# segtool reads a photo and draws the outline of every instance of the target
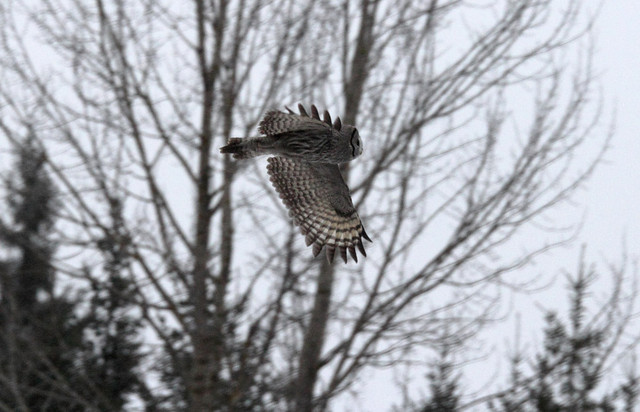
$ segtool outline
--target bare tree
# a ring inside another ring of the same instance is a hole
[[[0,57],[0,128],[8,141],[15,141],[26,127],[48,131],[50,137],[39,142],[46,151],[48,167],[64,194],[58,266],[74,280],[103,283],[80,268],[100,263],[99,244],[102,239],[116,240],[127,258],[124,270],[137,291],[132,297],[151,336],[161,381],[157,393],[171,409],[208,410],[256,409],[327,410],[330,401],[355,382],[363,368],[392,364],[439,338],[442,324],[461,340],[477,331],[491,312],[494,287],[508,280],[504,276],[563,239],[551,238],[512,255],[501,251],[587,179],[602,152],[578,157],[597,124],[589,52],[583,45],[591,22],[576,0],[554,10],[551,0],[514,0],[490,2],[479,11],[458,0],[421,2],[401,1],[194,0],[187,9],[170,2],[48,0],[34,7],[10,0],[0,5],[1,39],[5,54]],[[351,180],[352,193],[374,243],[364,264],[338,267],[310,257],[265,178],[264,162],[242,164],[218,155],[217,148],[233,135],[251,135],[264,110],[299,101],[324,105],[361,129],[366,155],[343,171]],[[586,51],[574,72],[564,59],[566,52]],[[514,105],[530,106],[529,116],[515,117]],[[514,93],[524,91],[531,101],[514,103]],[[466,315],[454,318],[441,315],[453,308]],[[113,204],[119,204],[118,225],[113,225]],[[464,25],[466,17],[482,23]]]

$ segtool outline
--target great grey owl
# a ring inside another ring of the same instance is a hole
[[[348,252],[357,263],[356,246],[363,256],[367,256],[361,238],[370,240],[354,207],[349,191],[338,166],[359,156],[362,152],[362,145],[358,131],[354,126],[342,124],[339,117],[332,123],[329,113],[325,111],[321,120],[316,106],[311,105],[311,117],[302,105],[298,105],[300,115],[287,108],[288,113],[277,111],[269,111],[260,122],[258,129],[262,137],[232,138],[220,149],[221,153],[232,154],[235,159],[246,159],[261,155],[276,155],[267,159],[270,179],[294,221],[304,235],[307,246],[313,244],[313,255],[317,256],[325,245],[327,258],[331,263],[337,250],[346,264]]]

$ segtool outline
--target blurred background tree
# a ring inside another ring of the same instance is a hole
[[[86,2],[51,0],[31,5],[9,0],[0,5],[0,41],[5,52],[0,58],[0,130],[7,145],[18,148],[27,129],[57,192],[55,257],[50,263],[71,290],[86,294],[68,311],[80,319],[91,315],[82,336],[95,329],[104,373],[88,380],[109,394],[113,410],[125,408],[127,402],[158,410],[328,410],[345,391],[355,388],[364,371],[408,363],[452,337],[462,346],[493,320],[503,287],[523,288],[528,280],[509,277],[551,247],[571,239],[576,222],[563,222],[561,232],[546,216],[586,182],[606,149],[610,135],[599,123],[599,96],[594,91],[591,39],[592,18],[577,0],[562,5],[546,0],[489,1],[480,9],[460,0],[396,1],[196,0],[189,2],[115,0]],[[264,111],[299,102],[319,105],[358,127],[365,143],[365,155],[344,169],[357,207],[374,242],[364,263],[332,266],[322,259],[312,259],[266,178],[264,159],[241,163],[219,155],[217,150],[229,137],[252,135]],[[106,381],[123,385],[107,391]]]
[[[10,411],[56,410],[80,411],[93,410],[122,410],[128,395],[145,386],[135,373],[139,360],[138,323],[127,315],[122,290],[113,288],[113,282],[105,282],[99,286],[104,289],[81,295],[74,294],[66,287],[55,289],[59,282],[53,258],[58,240],[54,234],[55,212],[60,205],[55,186],[45,169],[44,153],[35,143],[34,135],[28,135],[16,153],[17,161],[6,183],[5,203],[9,212],[0,221],[0,236],[4,258],[0,262],[0,364],[0,409]]]
[[[520,330],[516,331],[515,349],[509,356],[511,371],[504,389],[474,397],[467,403],[459,367],[451,353],[455,353],[456,343],[443,341],[440,356],[431,367],[431,371],[426,377],[430,392],[417,399],[412,399],[407,393],[397,411],[453,411],[478,408],[501,412],[630,411],[637,409],[640,384],[636,361],[637,345],[633,321],[637,305],[637,267],[631,267],[623,256],[620,264],[610,265],[604,271],[586,260],[584,250],[575,273],[565,273],[569,300],[568,311],[563,317],[556,309],[546,310],[541,342],[528,342],[525,346],[520,340]],[[606,275],[611,280],[610,289],[601,301],[593,302],[599,297],[595,292],[595,282]],[[532,357],[532,348],[539,352]]]

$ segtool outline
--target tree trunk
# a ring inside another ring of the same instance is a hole
[[[335,267],[323,259],[317,283],[317,289],[310,321],[304,339],[299,364],[298,378],[295,399],[296,411],[309,412],[313,410],[313,391],[318,373],[320,357],[327,325],[334,279]],[[362,18],[355,49],[352,56],[349,74],[349,78],[345,79],[344,90],[345,104],[344,121],[349,124],[355,124],[368,72],[369,60],[374,40],[372,34],[375,21],[375,14],[378,1],[362,0],[361,7]],[[348,163],[341,168],[345,181],[348,181]]]
[[[192,411],[210,411],[217,400],[215,394],[218,387],[218,357],[221,344],[220,339],[211,323],[211,314],[208,309],[207,292],[207,281],[210,277],[209,266],[209,246],[211,223],[210,203],[211,167],[211,152],[213,135],[212,124],[215,96],[215,86],[221,59],[222,38],[224,34],[225,2],[220,3],[220,17],[213,25],[213,35],[216,43],[211,48],[207,48],[207,25],[206,6],[203,1],[196,1],[196,16],[198,32],[198,46],[196,50],[201,77],[203,95],[198,173],[196,208],[196,231],[195,236],[193,276],[191,295],[193,310],[194,329],[191,334],[193,347],[193,361],[189,391]],[[209,57],[207,51],[211,53]]]
[[[318,278],[314,304],[309,323],[305,334],[300,358],[297,385],[295,396],[296,411],[305,412],[309,412],[313,410],[313,391],[317,378],[318,368],[318,364],[324,340],[324,336],[326,329],[333,285],[334,271],[334,266],[325,259],[322,262]]]

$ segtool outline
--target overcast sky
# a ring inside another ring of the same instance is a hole
[[[640,209],[637,204],[640,197],[640,102],[640,0],[604,0],[595,30],[596,52],[595,64],[604,104],[603,122],[615,121],[615,136],[603,162],[588,183],[587,187],[574,195],[573,213],[584,214],[584,225],[577,239],[571,247],[554,250],[547,263],[555,268],[574,268],[577,263],[576,258],[580,243],[588,245],[588,259],[595,261],[609,260],[614,261],[620,258],[623,240],[631,257],[640,257]],[[539,308],[559,307],[566,294],[564,284],[560,280],[550,288],[530,296],[517,295],[519,306],[512,308],[513,312],[522,312],[538,322],[527,322],[523,334],[532,333],[540,337],[541,320],[543,315]],[[394,383],[387,379],[369,379],[373,372],[366,369],[361,378],[363,395],[354,410],[375,411],[388,408],[392,403],[399,403]],[[490,359],[470,365],[465,371],[468,382],[473,382],[473,376],[482,376],[486,378],[494,366],[506,368],[504,364],[496,364],[497,358]],[[499,329],[488,329],[487,334],[497,336],[495,347],[505,344],[505,336],[511,337],[514,324],[507,322]],[[584,0],[595,7],[601,0]],[[598,144],[602,139],[594,139],[594,144]],[[335,404],[336,410],[340,410],[340,404]],[[537,267],[529,270],[540,270],[541,265]],[[504,331],[503,335],[495,331]]]
[[[624,243],[631,259],[640,257],[640,149],[640,23],[640,0],[605,0],[596,23],[595,34],[596,47],[595,65],[604,105],[603,121],[608,122],[614,121],[615,135],[604,161],[585,187],[573,196],[574,203],[560,213],[584,213],[584,224],[577,239],[571,246],[557,249],[541,260],[541,264],[525,270],[543,271],[547,268],[556,271],[562,268],[570,270],[576,267],[580,246],[584,243],[587,247],[587,260],[604,264],[606,259],[614,262],[621,259],[621,249]],[[560,275],[552,287],[530,296],[517,295],[509,310],[515,315],[516,311],[522,319],[521,327],[525,342],[530,337],[540,342],[543,314],[541,308],[562,310],[566,297],[566,284]],[[510,320],[494,328],[490,327],[481,339],[487,351],[492,345],[502,354],[470,365],[465,369],[467,390],[483,389],[474,383],[486,382],[488,378],[506,375],[507,367],[504,357],[504,349],[514,339],[514,315]],[[353,410],[375,411],[399,402],[392,393],[393,382],[376,379],[368,382],[360,403]],[[595,7],[600,0],[589,0],[585,2]],[[599,279],[604,292],[608,279]],[[529,345],[528,349],[535,351],[537,346]],[[487,334],[497,340],[492,344]],[[426,385],[422,393],[428,393]]]
[[[596,64],[601,74],[601,83],[607,106],[616,110],[616,131],[611,150],[606,157],[607,162],[601,166],[589,184],[588,191],[579,196],[579,201],[588,207],[587,219],[583,233],[585,238],[592,244],[594,249],[615,253],[620,245],[624,233],[626,237],[629,253],[637,254],[640,249],[640,224],[638,202],[640,198],[640,27],[640,2],[636,0],[620,0],[616,1],[605,1],[597,26],[597,41]]]

